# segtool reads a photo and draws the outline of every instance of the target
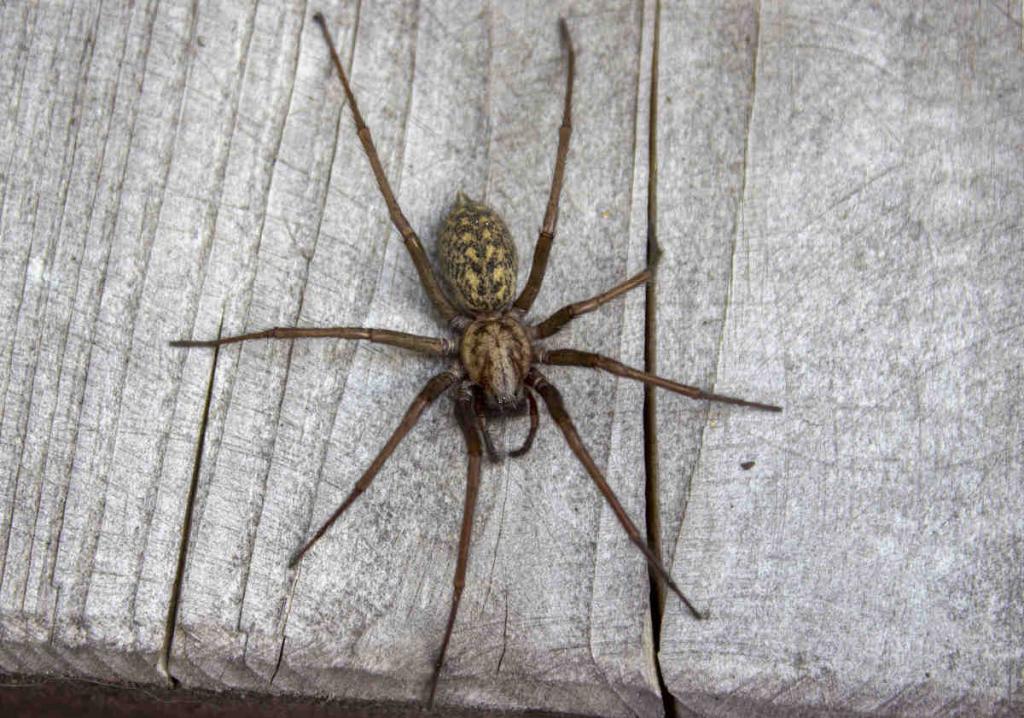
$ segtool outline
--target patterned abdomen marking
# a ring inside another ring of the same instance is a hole
[[[487,312],[496,312],[508,306],[514,299],[517,280],[517,260],[516,247],[504,222],[494,210],[482,203],[471,200],[459,191],[454,205],[444,221],[438,240],[438,250],[441,272],[453,300],[464,310],[474,315]]]

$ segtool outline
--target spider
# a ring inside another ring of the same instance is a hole
[[[451,603],[444,635],[433,666],[426,705],[432,706],[465,583],[472,523],[478,493],[484,449],[493,462],[504,458],[490,437],[487,420],[529,413],[529,431],[521,447],[506,454],[513,458],[529,451],[539,425],[538,394],[567,443],[653,571],[698,620],[706,617],[683,593],[630,518],[580,438],[560,395],[537,365],[560,365],[597,369],[690,397],[779,412],[781,407],[712,393],[629,367],[611,358],[572,348],[549,349],[539,344],[573,320],[640,286],[652,278],[651,267],[600,294],[566,306],[534,325],[525,320],[543,282],[556,227],[559,201],[572,129],[571,110],[576,57],[565,19],[558,24],[567,55],[566,90],[550,194],[526,284],[516,297],[518,263],[515,245],[501,216],[494,209],[459,192],[438,236],[441,286],[419,239],[405,217],[392,190],[322,14],[313,17],[321,31],[352,114],[358,136],[394,226],[403,239],[425,292],[455,337],[433,338],[384,329],[353,327],[300,328],[282,327],[210,340],[171,341],[171,346],[211,348],[256,339],[334,338],[363,340],[395,346],[450,361],[450,366],[429,380],[412,402],[396,429],[338,508],[289,560],[292,568],[369,487],[379,471],[428,406],[449,390],[455,389],[454,410],[468,453],[467,481]]]

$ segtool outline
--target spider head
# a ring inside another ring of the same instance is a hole
[[[485,400],[488,415],[498,417],[509,417],[522,415],[528,407],[525,391],[521,383],[515,394],[509,395],[494,395],[485,391]]]
[[[503,316],[479,318],[468,326],[462,335],[460,347],[460,358],[470,380],[483,388],[488,408],[496,414],[515,414],[522,410],[525,400],[523,383],[532,361],[532,348],[521,323],[514,316]]]

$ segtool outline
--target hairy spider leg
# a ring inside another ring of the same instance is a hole
[[[515,458],[526,454],[531,448],[539,426],[539,416],[537,402],[533,392],[529,388],[525,388],[526,397],[529,404],[530,428],[527,436],[522,446],[518,449],[509,452],[509,456]]]
[[[456,351],[454,343],[446,339],[428,337],[390,330],[354,327],[297,328],[287,327],[276,327],[260,331],[210,340],[178,340],[170,342],[171,347],[198,348],[212,348],[244,341],[262,339],[331,338],[362,340],[395,346],[434,356],[453,356]]]
[[[456,567],[453,584],[452,600],[444,636],[440,650],[434,665],[427,704],[428,711],[432,708],[436,691],[439,675],[443,665],[464,587],[469,555],[473,519],[480,481],[481,465],[481,443],[477,426],[473,395],[466,386],[460,391],[455,403],[455,414],[464,435],[468,457],[467,482],[462,523],[460,534]]]
[[[561,37],[567,48],[568,56],[567,80],[562,123],[559,129],[559,137],[553,178],[544,219],[533,254],[531,268],[526,285],[512,306],[524,315],[528,312],[541,288],[545,274],[551,246],[556,230],[559,200],[563,182],[566,161],[572,129],[571,110],[575,65],[575,54],[567,25],[563,17],[559,22]]]
[[[574,425],[564,406],[560,393],[538,370],[532,369],[526,380],[527,384],[539,392],[552,418],[562,432],[568,445],[583,465],[590,477],[613,511],[632,542],[640,549],[649,564],[661,579],[680,599],[696,619],[706,618],[681,591],[659,559],[649,547],[630,518],[582,442]]]
[[[588,299],[564,306],[546,319],[535,326],[533,330],[535,338],[541,339],[553,335],[574,318],[593,311],[606,303],[651,280],[653,275],[652,270],[648,268],[604,292]]]
[[[310,549],[334,523],[370,485],[383,465],[411,429],[418,421],[426,407],[439,397],[461,378],[461,372],[447,370],[431,378],[410,405],[398,426],[362,476],[356,483],[350,493],[329,518],[324,522],[313,536],[298,550],[293,554],[289,562],[289,567],[294,567]]]
[[[579,366],[602,370],[615,375],[635,380],[696,399],[724,403],[773,412],[782,412],[781,407],[730,396],[707,392],[697,387],[682,384],[629,367],[611,358],[593,353],[571,349],[558,349],[554,350],[541,350],[540,355],[540,362],[548,365]]]
[[[419,238],[404,215],[390,186],[369,131],[359,110],[357,103],[323,15],[317,11],[312,18],[319,26],[329,50],[334,67],[341,82],[351,111],[358,136],[371,167],[380,191],[387,206],[392,223],[402,237],[418,273],[422,286],[446,323],[450,323],[458,313],[441,289]]]

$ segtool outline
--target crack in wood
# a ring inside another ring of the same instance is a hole
[[[644,336],[644,372],[657,373],[657,333],[656,268],[661,251],[657,236],[657,137],[660,12],[662,4],[656,0],[654,10],[648,125],[648,170],[646,263],[652,270],[652,276],[645,289]],[[648,547],[663,561],[660,513],[658,460],[656,388],[645,384],[643,406],[643,426],[645,482],[645,513]],[[653,661],[666,718],[676,718],[677,714],[674,699],[668,690],[659,659],[661,625],[665,607],[666,590],[654,570],[648,567],[653,641]]]
[[[166,618],[163,642],[157,666],[157,670],[171,686],[176,685],[177,681],[170,672],[170,660],[188,551],[195,500],[201,468],[218,359],[220,347],[215,345],[211,364],[207,389],[195,450],[192,475],[186,500],[182,525],[178,559]],[[218,339],[222,336],[223,314],[216,334]]]

